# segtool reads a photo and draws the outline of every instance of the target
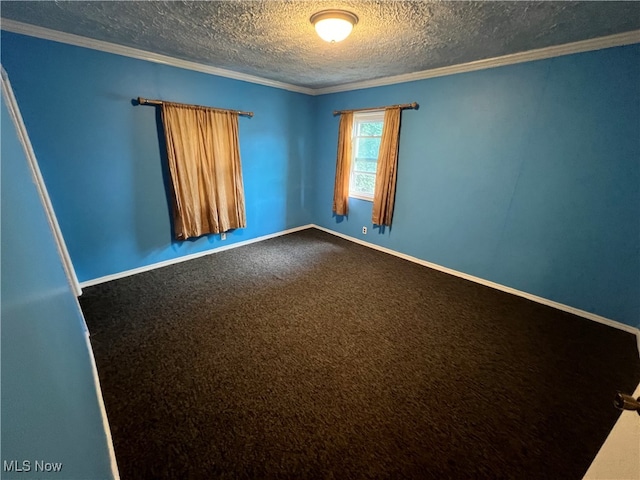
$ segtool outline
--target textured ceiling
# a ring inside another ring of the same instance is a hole
[[[640,2],[463,2],[387,1],[238,1],[205,2],[103,1],[79,2],[25,2],[1,1],[1,15],[5,18],[230,70],[310,88],[320,88],[431,69],[634,30],[640,29]],[[341,43],[329,44],[319,39],[309,21],[311,14],[326,8],[344,8],[357,14],[360,20],[350,37]]]

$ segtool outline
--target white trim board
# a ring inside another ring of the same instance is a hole
[[[533,61],[546,59],[573,54],[640,43],[640,30],[636,30],[613,35],[532,50],[486,59],[411,73],[323,88],[314,89],[314,95],[321,95],[383,86],[475,71]]]
[[[0,17],[0,29],[11,32],[128,57],[200,72],[314,96],[396,84],[497,67],[614,47],[640,43],[640,30],[638,30],[522,52],[455,65],[388,77],[321,88],[310,88],[251,75],[134,48],[41,27]]]
[[[512,288],[436,264],[384,247],[355,238],[314,224],[314,228],[364,246],[401,258],[426,267],[477,283],[498,290],[514,295],[582,317],[635,335],[638,340],[638,348],[640,354],[640,329],[582,310]]]
[[[305,225],[266,235],[214,248],[200,252],[194,253],[140,267],[86,281],[80,283],[81,287],[84,288],[133,275],[198,258],[224,251],[259,242],[303,230],[313,228],[312,224]]]
[[[34,151],[7,73],[0,63],[0,69],[2,89],[2,94],[5,100],[7,110],[14,124],[18,138],[23,150],[44,211],[67,279],[71,290],[77,296],[81,295],[81,289],[63,236],[45,184],[39,166],[36,156]]]
[[[85,341],[88,351],[94,385],[106,441],[110,464],[111,473],[114,480],[120,480],[110,428],[107,417],[94,357],[89,338],[89,333],[82,310],[77,298],[82,292],[63,238],[45,185],[25,126],[7,74],[0,64],[2,94],[5,100],[7,109],[16,129],[16,133],[26,156],[27,162],[52,234],[54,239],[61,263],[67,279],[78,313],[82,320],[82,326],[85,336]]]
[[[384,247],[313,224],[305,225],[270,234],[204,251],[160,262],[83,282],[79,285],[84,288],[159,268],[251,244],[303,230],[314,228],[319,230],[347,240],[409,261],[439,271],[517,296],[609,326],[636,335],[638,344],[638,349],[640,354],[640,329],[622,323],[605,317],[525,292],[436,264]]]
[[[87,329],[85,333],[85,341],[91,366],[92,373],[94,381],[94,387],[96,390],[98,404],[102,419],[103,427],[105,431],[106,439],[110,460],[110,466],[113,477],[113,480],[120,480],[119,469],[118,469],[110,426],[107,415],[102,392],[98,373],[93,350],[90,340],[90,335]],[[85,322],[84,315],[79,303],[77,303],[77,307],[84,322]]]
[[[252,75],[246,74],[182,59],[103,41],[32,25],[8,19],[0,18],[0,28],[7,31],[66,44],[100,51],[123,56],[171,66],[218,76],[305,94],[313,96],[313,89],[308,88]]]

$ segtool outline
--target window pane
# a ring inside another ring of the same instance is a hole
[[[359,134],[362,135],[381,136],[383,126],[383,122],[361,122],[360,125],[360,129]]]
[[[356,155],[358,158],[362,158],[377,159],[381,138],[357,138],[357,151]]]
[[[377,161],[375,160],[363,158],[356,158],[355,160],[354,171],[359,172],[370,172],[375,173],[377,169]]]
[[[375,175],[367,173],[360,173],[354,172],[352,177],[353,181],[352,188],[352,192],[372,195],[374,194],[375,180]]]
[[[377,160],[381,141],[380,137],[382,133],[384,122],[384,112],[362,112],[354,114],[354,130],[351,171],[350,174],[350,195],[369,200],[373,199],[377,166]]]

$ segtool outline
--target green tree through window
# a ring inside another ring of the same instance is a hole
[[[378,155],[384,122],[384,111],[355,113],[354,117],[353,140],[353,146],[350,181],[350,196],[367,200],[372,200],[374,194]]]

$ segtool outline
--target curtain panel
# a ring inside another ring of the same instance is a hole
[[[163,102],[162,107],[162,119],[166,142],[170,174],[173,188],[174,212],[174,230],[176,239],[180,240],[210,234],[216,234],[232,229],[246,227],[245,204],[238,132],[238,113],[214,110],[201,107]]]
[[[372,214],[372,223],[375,225],[383,225],[390,226],[392,221],[395,197],[398,159],[399,137],[400,130],[401,108],[394,108],[385,109],[384,123],[378,157],[376,178]]]
[[[348,215],[348,205],[352,150],[352,142],[353,120],[354,116],[352,112],[346,112],[341,115],[339,125],[338,144],[335,183],[334,188],[333,211],[336,215]]]

